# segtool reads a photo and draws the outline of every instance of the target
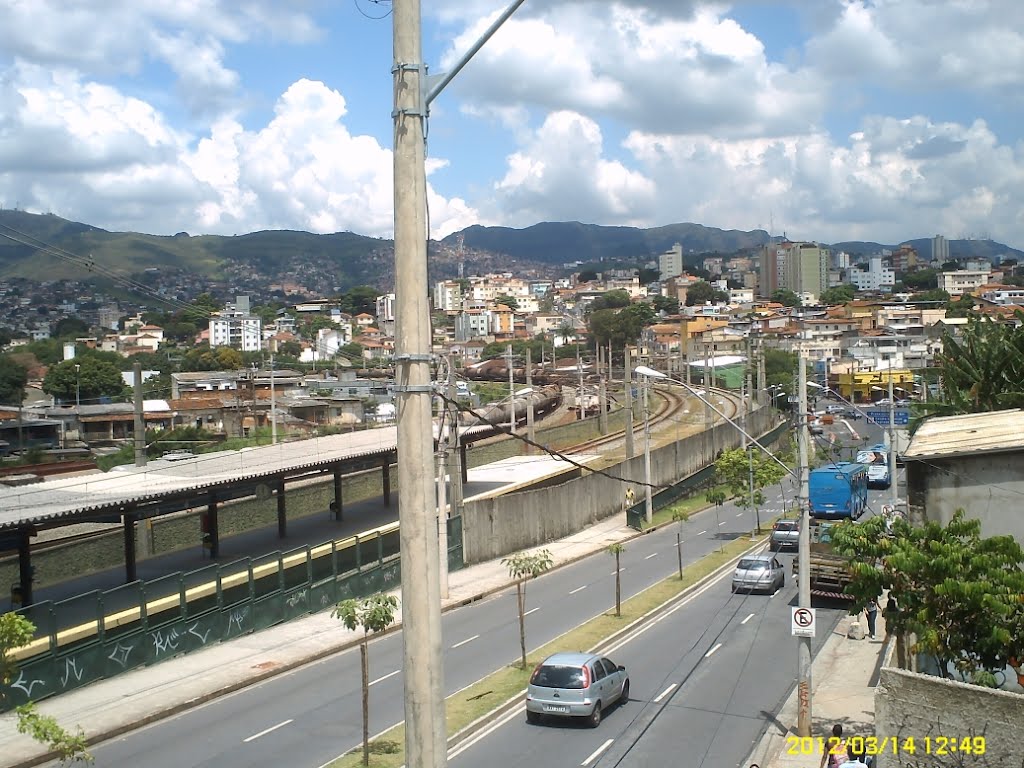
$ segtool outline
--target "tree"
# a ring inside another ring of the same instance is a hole
[[[495,303],[497,304],[506,306],[514,312],[519,308],[518,301],[515,297],[506,294],[495,297]]]
[[[934,269],[923,269],[911,272],[909,271],[901,274],[901,281],[908,290],[915,291],[926,291],[938,288],[937,273]]]
[[[793,387],[794,377],[797,372],[798,356],[794,353],[787,352],[782,350],[768,348],[763,350],[763,356],[765,367],[766,386],[779,386],[787,388]]]
[[[577,276],[577,283],[585,283],[592,282],[598,279],[598,275],[596,271],[591,269],[586,269],[579,272]]]
[[[680,580],[682,581],[683,577],[682,538],[681,537],[684,523],[688,522],[690,517],[689,513],[680,509],[675,509],[672,513],[672,520],[679,523],[679,529],[677,533],[677,554]]]
[[[23,404],[28,378],[28,371],[26,367],[18,363],[9,355],[0,355],[0,404],[19,405]]]
[[[363,765],[369,765],[369,683],[368,638],[369,634],[385,631],[394,623],[399,600],[395,596],[379,593],[363,598],[346,600],[338,604],[332,612],[332,617],[339,618],[347,629],[354,631],[361,627],[363,633],[359,644],[361,664],[362,684]]]
[[[620,559],[621,553],[625,551],[624,545],[620,542],[614,542],[608,545],[607,550],[615,559],[615,602],[616,616],[621,618],[621,576]]]
[[[949,303],[950,297],[949,293],[944,290],[936,288],[913,294],[912,300],[917,302],[934,301]]]
[[[679,313],[680,309],[680,304],[678,299],[666,296],[658,295],[651,300],[651,304],[655,311],[661,313],[668,315],[675,315]]]
[[[720,488],[714,488],[705,493],[705,500],[715,507],[716,523],[720,523],[720,508],[724,503],[728,497],[725,491]]]
[[[67,317],[61,319],[55,324],[52,337],[63,340],[86,336],[89,332],[89,325],[83,320],[77,317]]]
[[[603,309],[590,314],[587,319],[589,333],[600,346],[607,346],[610,341],[614,347],[620,348],[625,344],[636,340],[644,326],[642,315],[623,309]]]
[[[659,280],[661,274],[658,269],[642,267],[638,271],[638,283],[643,287]]]
[[[794,292],[788,289],[779,289],[772,294],[771,301],[790,307],[798,307],[802,306],[802,301]]]
[[[379,294],[378,290],[371,286],[364,285],[355,287],[339,298],[339,304],[342,310],[354,316],[363,313],[375,315],[376,311],[376,299]]]
[[[124,398],[128,393],[119,368],[110,362],[90,355],[65,361],[50,367],[44,379],[42,388],[44,392],[66,402],[96,403],[102,398]]]
[[[852,300],[856,294],[856,288],[851,284],[844,284],[829,288],[823,291],[819,299],[820,304],[827,305],[835,305],[844,304]]]
[[[722,453],[715,463],[715,477],[718,482],[726,485],[737,506],[744,509],[752,508],[757,509],[765,503],[765,498],[761,489],[780,482],[786,473],[780,465],[762,452],[737,448]]]
[[[980,521],[966,518],[964,510],[958,509],[946,527],[932,520],[917,528],[898,517],[888,528],[886,519],[878,516],[860,524],[843,523],[832,530],[832,542],[837,551],[851,556],[852,581],[845,590],[855,598],[850,612],[859,612],[885,589],[896,599],[899,611],[886,616],[887,628],[900,641],[910,632],[918,638],[909,651],[933,656],[944,676],[954,669],[970,680],[979,672],[1003,670],[1009,662],[1024,658],[1024,604],[1019,597],[1024,593],[1024,552],[1012,536],[980,537]],[[906,648],[899,661],[906,668]]]
[[[975,312],[975,305],[974,298],[969,294],[965,293],[955,300],[950,300],[946,306],[946,318],[967,317],[972,316]]]
[[[502,564],[506,566],[511,577],[516,579],[517,601],[521,654],[521,666],[524,671],[527,667],[525,629],[525,601],[526,595],[525,580],[535,578],[552,567],[553,561],[548,550],[544,549],[535,553],[521,552],[516,553],[501,560]]]
[[[589,306],[589,311],[594,312],[602,310],[628,307],[631,303],[631,298],[628,292],[624,289],[614,289],[605,292],[594,299]]]
[[[694,283],[687,288],[685,302],[686,306],[702,305],[708,302],[713,302],[715,297],[716,291],[714,287],[706,281],[701,280]]]
[[[979,316],[968,321],[959,340],[948,333],[943,336],[943,351],[935,356],[943,391],[943,403],[930,402],[921,406],[932,412],[951,414],[990,411],[1024,407],[1024,329]],[[1017,320],[1024,320],[1024,313],[1017,311]]]
[[[86,749],[86,737],[80,728],[73,734],[62,728],[53,717],[39,714],[33,702],[16,707],[17,731],[46,746],[49,751],[56,753],[62,764],[66,762],[92,762],[93,758]],[[17,670],[17,663],[10,652],[31,642],[36,628],[25,616],[11,612],[0,615],[0,683],[6,686],[12,681]],[[0,688],[1,697],[4,688]]]

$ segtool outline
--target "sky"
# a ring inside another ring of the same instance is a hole
[[[440,238],[474,224],[522,228],[547,220],[644,227],[686,222],[827,242],[867,240],[893,244],[915,237],[986,237],[1024,249],[1024,3],[1019,0],[742,0],[726,4],[687,0],[527,0],[430,105],[426,145],[430,237]],[[0,0],[0,207],[52,214],[115,231],[232,235],[274,228],[392,237],[392,5],[360,0]],[[505,7],[503,0],[432,0],[421,7],[423,60],[432,75],[449,71]]]

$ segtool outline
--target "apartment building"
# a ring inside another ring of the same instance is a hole
[[[234,304],[229,303],[224,310],[213,314],[208,323],[210,347],[227,346],[246,351],[257,351],[261,348],[262,336],[261,322],[260,317],[250,314],[249,297],[238,297]]]
[[[866,269],[856,266],[849,269],[847,275],[848,281],[854,285],[858,291],[868,291],[891,290],[895,283],[895,271],[885,264],[883,255],[871,255]]]
[[[685,270],[682,247],[680,243],[675,243],[671,249],[659,255],[658,260],[658,266],[660,273],[660,279],[664,281],[683,274]]]
[[[435,283],[433,294],[433,305],[436,310],[448,312],[457,312],[463,309],[462,285],[459,281],[449,280]]]
[[[966,270],[957,270],[939,273],[938,287],[953,296],[960,296],[966,293],[971,293],[977,289],[993,281],[993,276],[990,266],[988,269]]]

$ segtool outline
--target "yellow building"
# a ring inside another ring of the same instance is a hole
[[[888,397],[889,382],[891,378],[894,391],[894,399],[909,398],[913,391],[914,378],[911,369],[884,369],[880,370],[865,370],[850,372],[840,372],[837,376],[839,393],[844,398],[853,402],[871,402]]]

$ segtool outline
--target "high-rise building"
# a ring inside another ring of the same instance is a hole
[[[949,249],[949,244],[945,237],[937,234],[932,239],[932,260],[941,264],[950,260]]]
[[[785,273],[785,287],[797,294],[811,294],[818,298],[828,287],[828,251],[815,243],[792,243],[786,256]]]
[[[659,256],[658,263],[660,274],[660,280],[664,281],[680,275],[684,273],[683,249],[680,243],[676,243],[671,249],[663,253]]]
[[[224,309],[211,315],[209,322],[209,343],[211,347],[228,346],[245,351],[260,351],[262,344],[262,335],[261,318],[249,313],[250,303],[248,296],[238,296],[234,304],[228,303]]]

